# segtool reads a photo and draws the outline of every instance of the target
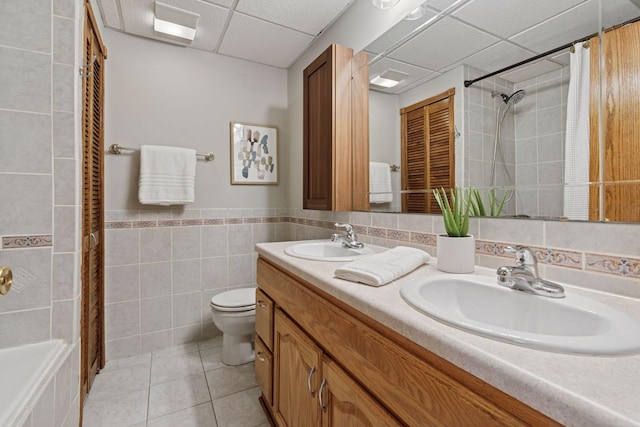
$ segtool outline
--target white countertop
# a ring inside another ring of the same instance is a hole
[[[343,263],[313,261],[287,256],[282,250],[295,242],[260,243],[255,247],[259,255],[271,261],[436,354],[561,423],[568,426],[640,426],[640,355],[612,357],[596,357],[555,353],[528,348],[493,340],[466,332],[439,322],[413,309],[400,296],[400,286],[407,280],[422,275],[444,275],[435,266],[435,259],[404,277],[381,287],[372,287],[335,278],[332,272]],[[564,284],[568,295],[574,293],[584,295],[614,307],[640,320],[640,301],[587,290]],[[477,267],[476,274],[495,274],[494,270]],[[387,248],[368,245],[379,252]]]

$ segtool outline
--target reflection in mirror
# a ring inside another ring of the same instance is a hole
[[[364,49],[369,55],[370,76],[399,81],[393,88],[370,83],[370,161],[401,165],[401,109],[454,87],[455,183],[465,187],[476,187],[486,198],[490,188],[507,189],[512,193],[501,214],[513,216],[629,221],[640,220],[627,216],[607,213],[606,187],[602,178],[616,180],[619,174],[606,169],[618,168],[607,163],[600,146],[614,147],[607,139],[626,138],[632,142],[640,137],[637,131],[618,129],[616,135],[607,135],[608,123],[603,121],[603,142],[598,139],[600,77],[598,39],[594,39],[596,49],[582,43],[479,81],[466,88],[463,83],[544,53],[640,16],[640,2],[633,0],[549,0],[533,2],[526,0],[499,2],[495,0],[431,0],[426,3],[425,15],[416,20],[403,20]],[[370,204],[373,211],[402,211],[402,170],[389,173],[393,197],[378,198],[386,202]],[[636,182],[628,185],[637,200],[639,176],[624,176],[623,180]],[[639,52],[640,46],[632,46],[626,38],[623,50]],[[573,78],[579,63],[582,68],[583,81]],[[623,120],[636,124],[638,117],[633,115]],[[618,123],[621,117],[610,117],[612,123]],[[625,165],[627,169],[640,170],[636,167]]]

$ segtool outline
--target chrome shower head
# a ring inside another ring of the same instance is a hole
[[[510,96],[505,99],[504,98],[505,94],[502,94],[504,102],[509,106],[514,105],[521,101],[525,96],[526,94],[525,90],[519,90],[515,92]]]
[[[507,108],[511,107],[511,106],[516,104],[522,100],[527,93],[523,90],[518,90],[510,96],[500,92],[493,92],[492,97],[500,96],[503,101],[507,106]]]

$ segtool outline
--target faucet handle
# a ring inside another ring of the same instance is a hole
[[[516,264],[520,266],[528,266],[536,268],[537,264],[537,260],[534,252],[530,248],[525,246],[518,245],[514,247],[510,246],[505,247],[505,251],[510,253],[514,253],[516,260]]]
[[[346,223],[334,223],[335,227],[340,228],[344,228],[348,235],[349,234],[353,233],[353,228],[350,224]]]

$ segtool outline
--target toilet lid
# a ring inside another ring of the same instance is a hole
[[[251,308],[255,306],[255,288],[243,288],[226,291],[215,295],[211,298],[211,305],[222,308],[231,309],[240,309]]]

